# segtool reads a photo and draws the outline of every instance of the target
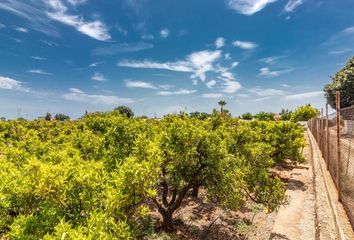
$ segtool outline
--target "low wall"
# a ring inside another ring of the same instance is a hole
[[[344,120],[344,124],[343,131],[344,134],[354,135],[354,120]]]
[[[354,105],[352,106],[341,109],[341,115],[342,119],[347,120],[354,120]]]

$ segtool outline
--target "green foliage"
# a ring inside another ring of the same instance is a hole
[[[9,239],[134,239],[152,235],[155,226],[150,214],[152,202],[157,207],[164,221],[164,230],[173,230],[173,214],[180,206],[193,187],[203,187],[207,192],[207,197],[227,209],[237,209],[245,205],[246,201],[250,199],[272,210],[285,201],[284,187],[280,180],[269,172],[271,167],[287,158],[297,161],[301,159],[300,149],[304,141],[301,128],[297,124],[290,122],[279,123],[275,122],[241,121],[226,115],[217,113],[206,119],[192,118],[186,115],[168,116],[160,121],[138,118],[128,118],[114,112],[89,115],[77,121],[0,121],[0,238]]]
[[[263,121],[272,121],[276,120],[274,118],[274,113],[270,112],[262,112],[264,111],[260,112],[255,115],[254,116],[255,119]]]
[[[289,121],[291,119],[292,111],[287,109],[282,109],[281,114],[280,112],[281,120],[285,121]]]
[[[306,105],[298,107],[292,114],[290,120],[294,122],[303,121],[307,121],[314,117],[318,116],[319,113],[317,109],[311,106],[313,105],[310,104],[306,104]]]
[[[61,113],[57,113],[54,117],[55,120],[60,121],[65,121],[70,120],[70,117],[66,115]]]
[[[197,112],[192,112],[188,115],[192,118],[197,118],[203,120],[208,118],[209,116],[210,118],[210,114],[204,112],[200,112],[196,111]]]
[[[120,114],[129,118],[134,117],[134,113],[131,108],[130,108],[126,106],[118,106],[118,107],[114,109],[114,111],[120,113]]]
[[[249,112],[245,113],[240,117],[244,120],[252,120],[253,119],[253,115]]]
[[[328,84],[324,87],[325,96],[330,106],[335,109],[336,107],[336,91],[340,91],[341,96],[340,100],[340,104],[342,108],[348,107],[354,104],[354,96],[353,92],[354,86],[354,56],[347,62],[346,66],[336,73],[334,77],[332,77],[332,83]]]
[[[45,116],[45,120],[47,121],[51,121],[52,117],[52,116],[48,111]]]

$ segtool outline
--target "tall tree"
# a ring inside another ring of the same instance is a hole
[[[223,113],[224,111],[224,106],[227,104],[226,101],[222,100],[221,99],[218,103],[220,107],[220,112]]]
[[[132,117],[134,117],[134,113],[131,108],[130,108],[126,106],[119,106],[115,108],[114,111],[120,113],[120,114],[129,118]]]
[[[354,105],[354,56],[347,62],[346,66],[336,73],[334,77],[332,77],[332,83],[328,84],[324,87],[325,96],[327,99],[327,101],[332,108],[335,108],[336,104],[336,91],[340,91],[341,95],[340,102],[342,108]]]
[[[47,111],[45,118],[46,121],[51,121],[52,117],[52,115],[48,112]]]

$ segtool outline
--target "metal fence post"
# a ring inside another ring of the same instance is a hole
[[[342,178],[341,180],[342,174],[342,163],[341,158],[340,139],[340,93],[338,90],[336,93],[336,114],[337,136],[337,174],[338,192],[338,200],[341,201],[342,187]]]

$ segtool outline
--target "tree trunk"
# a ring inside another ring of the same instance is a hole
[[[167,232],[172,232],[174,230],[173,223],[173,211],[169,209],[167,211],[163,209],[162,210],[162,211],[159,210],[163,218],[162,228]]]
[[[195,186],[193,187],[192,196],[194,197],[198,197],[199,190],[199,186]]]

